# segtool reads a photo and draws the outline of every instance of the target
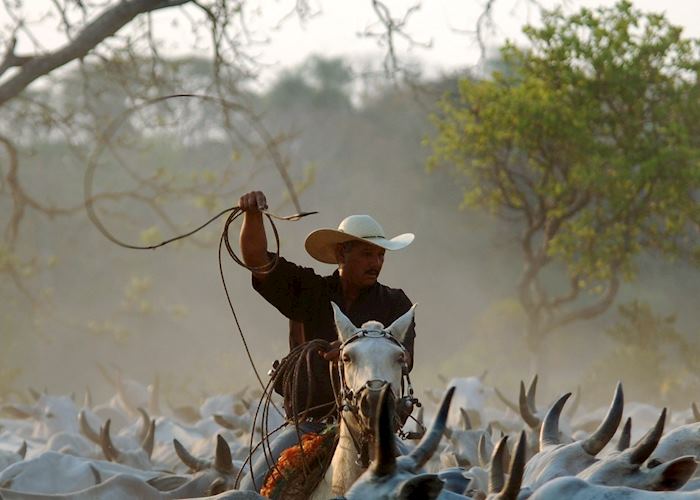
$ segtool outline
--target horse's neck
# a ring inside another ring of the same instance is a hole
[[[340,496],[344,494],[365,470],[362,466],[358,464],[358,451],[345,421],[341,420],[338,442],[336,449],[331,462],[332,472],[332,494],[336,496]]]
[[[323,480],[316,489],[311,497],[314,499],[326,499],[336,496],[343,496],[346,492],[365,470],[362,466],[357,464],[358,458],[358,453],[352,437],[345,421],[341,419],[340,427],[338,437],[338,443],[328,469]]]

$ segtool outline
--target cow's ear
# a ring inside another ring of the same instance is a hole
[[[400,485],[397,497],[400,500],[415,500],[436,499],[442,490],[444,483],[436,474],[419,474],[407,480]]]
[[[658,477],[658,482],[654,485],[653,489],[657,491],[674,491],[685,485],[688,480],[693,476],[697,467],[697,463],[694,456],[685,456],[660,464],[652,470],[660,473]]]
[[[337,304],[331,301],[331,305],[333,310],[338,337],[341,342],[344,342],[353,336],[358,329],[340,309]]]

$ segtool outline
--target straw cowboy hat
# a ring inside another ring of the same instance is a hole
[[[399,250],[409,245],[414,240],[414,233],[405,233],[390,239],[386,238],[384,230],[378,222],[368,215],[351,215],[343,220],[337,229],[318,229],[308,235],[305,242],[305,247],[308,253],[315,259],[321,262],[331,264],[337,264],[335,249],[337,244],[352,241],[363,241],[378,246],[387,250]]]

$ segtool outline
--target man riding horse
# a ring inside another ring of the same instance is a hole
[[[280,257],[272,272],[265,272],[271,265],[273,257],[268,251],[262,211],[268,207],[265,195],[259,191],[251,191],[240,198],[239,207],[245,213],[240,235],[241,256],[246,265],[258,270],[252,273],[253,288],[290,320],[289,341],[290,351],[311,341],[324,340],[338,347],[338,337],[331,302],[335,303],[353,324],[360,325],[372,319],[388,326],[411,308],[412,303],[402,290],[388,287],[377,281],[384,262],[385,250],[401,250],[413,241],[415,235],[408,233],[388,239],[380,225],[369,215],[352,215],[343,220],[337,229],[318,229],[306,237],[305,248],[312,257],[320,262],[338,265],[337,270],[331,276],[321,276],[312,269],[299,266]],[[276,385],[276,389],[283,393],[287,418],[294,419],[301,417],[304,432],[315,431],[321,427],[320,423],[335,413],[336,401],[328,363],[337,359],[338,349],[332,349],[327,352],[309,357],[310,373],[306,374],[306,384],[295,384],[296,394],[289,394],[291,386]],[[403,340],[407,358],[404,362],[409,372],[412,368],[415,327],[412,323]]]

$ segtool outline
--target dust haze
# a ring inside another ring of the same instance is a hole
[[[446,76],[414,88],[375,83],[345,82],[337,88],[344,91],[306,102],[304,94],[285,94],[284,81],[253,97],[268,127],[291,137],[281,148],[289,158],[289,175],[298,183],[302,210],[320,212],[296,222],[278,222],[281,256],[328,275],[334,268],[314,261],[302,249],[306,234],[319,227],[335,228],[346,215],[366,213],[378,219],[389,236],[405,232],[415,232],[415,242],[405,250],[387,254],[380,282],[403,289],[418,306],[414,385],[419,391],[444,385],[438,377],[479,375],[487,370],[487,382],[516,399],[519,381],[539,372],[543,400],[581,385],[582,405],[596,406],[608,400],[617,378],[634,370],[615,365],[615,344],[603,332],[618,319],[615,307],[596,320],[574,325],[551,336],[540,366],[534,368],[522,339],[525,321],[514,291],[522,265],[517,240],[518,228],[479,212],[461,209],[463,181],[448,169],[427,172],[424,138],[435,133],[428,118],[439,96],[454,89],[455,76]],[[224,221],[217,221],[191,240],[150,251],[129,250],[112,244],[82,214],[69,218],[32,218],[22,230],[27,254],[36,255],[36,272],[29,277],[36,305],[9,280],[1,285],[0,325],[3,355],[1,397],[33,388],[80,395],[88,388],[99,398],[112,390],[100,373],[100,367],[120,370],[126,376],[149,384],[158,375],[164,393],[172,404],[198,403],[204,396],[257,385],[219,275],[218,244]],[[677,315],[676,329],[690,338],[697,338],[700,316],[696,298],[700,293],[700,274],[686,265],[648,259],[638,280],[624,286],[617,302],[644,300],[660,313]],[[226,285],[256,367],[264,378],[272,362],[287,353],[287,320],[252,290],[249,273],[235,264],[224,251],[222,258]],[[216,211],[236,204],[240,195],[251,188],[266,192],[272,211],[285,216],[295,211],[277,171],[267,160],[242,157],[240,175],[229,179],[230,196],[207,212],[196,199],[165,207],[182,233],[200,224]],[[31,193],[49,203],[81,202],[84,165],[68,155],[59,144],[32,145],[29,136],[22,181]],[[102,221],[123,240],[140,245],[144,232],[155,226],[162,240],[175,235],[144,208],[125,200],[101,206]],[[230,149],[187,152],[188,134],[172,145],[174,160],[146,148],[133,166],[144,173],[178,160],[182,166],[199,172],[232,162]],[[641,381],[622,379],[631,398],[681,409],[697,398],[697,380],[687,380],[685,392],[646,390]],[[98,170],[95,192],[118,189],[124,172]],[[239,222],[232,223],[230,239],[237,251]],[[269,249],[276,244],[268,225]]]

